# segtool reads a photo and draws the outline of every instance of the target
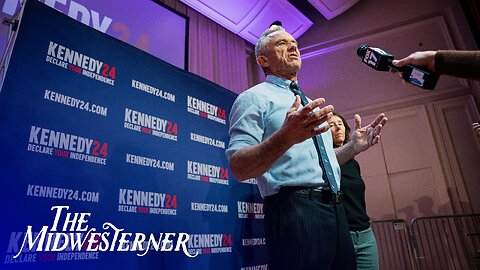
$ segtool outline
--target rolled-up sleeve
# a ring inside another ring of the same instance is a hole
[[[230,140],[229,145],[225,152],[228,159],[229,157],[239,149],[258,144],[262,141],[265,127],[264,119],[265,109],[265,103],[260,101],[259,96],[246,92],[238,96],[233,105],[230,114],[230,126],[229,130]]]

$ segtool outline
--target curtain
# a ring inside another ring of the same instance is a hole
[[[161,2],[182,14],[189,16],[188,59],[188,69],[189,71],[220,85],[236,93],[241,93],[249,87],[249,80],[247,64],[246,41],[242,38],[219,25],[213,21],[177,0],[158,0]]]

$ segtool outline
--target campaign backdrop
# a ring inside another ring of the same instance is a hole
[[[38,1],[29,0],[25,5],[3,86],[0,92],[0,177],[2,185],[0,200],[1,213],[0,246],[1,269],[267,269],[263,225],[263,204],[254,181],[237,182],[231,174],[224,152],[228,144],[228,116],[235,94],[215,84],[160,60],[140,50],[80,23]]]

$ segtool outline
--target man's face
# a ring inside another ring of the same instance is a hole
[[[280,31],[273,34],[270,38],[267,45],[269,49],[269,53],[265,56],[266,60],[264,65],[270,70],[272,74],[279,75],[283,77],[287,77],[295,73],[295,77],[301,66],[301,59],[296,40],[288,33],[284,31]]]

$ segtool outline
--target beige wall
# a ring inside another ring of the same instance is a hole
[[[304,0],[290,1],[295,5],[315,23],[298,41],[303,57],[303,65],[299,79],[303,90],[311,97],[323,97],[348,119],[352,119],[355,113],[362,115],[365,124],[380,112],[385,112],[390,119],[384,130],[381,143],[358,157],[367,186],[367,205],[370,216],[375,220],[401,218],[409,221],[414,217],[444,214],[480,212],[480,146],[480,141],[474,137],[470,126],[472,122],[480,120],[478,106],[480,99],[480,83],[442,75],[435,91],[429,91],[403,85],[395,75],[375,71],[360,62],[355,51],[361,43],[382,48],[401,58],[416,50],[443,49],[477,49],[477,48],[458,0],[402,0],[362,0],[345,13],[329,21],[325,19]],[[256,67],[251,45],[238,40],[204,17],[175,0],[164,0],[167,4],[192,17],[189,55],[191,71],[215,82],[237,93],[263,80],[262,72]],[[233,46],[217,47],[214,51],[208,50],[220,35],[222,42],[231,42]],[[214,52],[221,49],[226,51],[219,56]]]
[[[323,97],[348,119],[352,119],[355,113],[362,115],[366,124],[380,112],[385,112],[390,119],[384,130],[381,143],[358,157],[367,186],[367,204],[369,213],[374,220],[401,218],[409,221],[415,217],[445,214],[480,212],[480,141],[472,134],[471,123],[480,120],[478,106],[480,99],[479,82],[442,76],[434,92],[403,85],[397,76],[375,71],[360,62],[356,50],[361,43],[381,48],[399,57],[403,57],[417,50],[458,49],[477,49],[459,2],[431,0],[419,1],[387,1],[362,0],[350,10],[328,22],[313,12],[309,15],[315,25],[298,40],[301,48],[303,66],[299,79],[303,89],[312,97]]]
[[[473,136],[470,126],[472,117],[480,117],[471,97],[462,96],[428,104],[412,106],[387,112],[389,121],[383,132],[381,142],[373,148],[357,156],[362,168],[362,174],[367,186],[367,202],[369,214],[376,220],[399,218],[409,221],[415,217],[480,212],[478,192],[480,188],[479,174],[480,141]],[[369,116],[364,120],[371,120],[374,116]]]

